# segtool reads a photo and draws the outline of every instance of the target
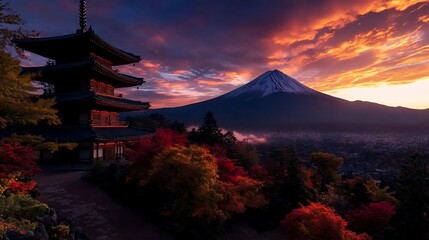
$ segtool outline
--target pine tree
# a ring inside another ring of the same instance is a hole
[[[212,112],[207,112],[207,113],[204,118],[204,122],[202,126],[197,130],[200,134],[202,140],[206,143],[210,145],[211,145],[222,142],[223,134],[222,136],[221,130],[218,126],[216,121]]]
[[[306,177],[300,165],[298,156],[293,148],[282,148],[274,151],[271,156],[271,159],[277,163],[277,174],[275,178],[275,183],[279,189],[278,190],[277,196],[281,202],[287,204],[286,210],[290,210],[299,207],[300,204],[306,204],[311,196],[311,192],[307,187],[305,183]]]
[[[219,128],[212,112],[207,112],[204,118],[204,121],[202,125],[195,131],[191,131],[190,136],[189,134],[190,141],[199,144],[215,145],[216,144],[223,144],[224,137],[222,133],[220,128]]]

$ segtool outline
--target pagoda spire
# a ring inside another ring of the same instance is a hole
[[[79,21],[80,29],[82,32],[86,31],[86,24],[87,26],[86,17],[86,1],[84,0],[80,0],[79,13],[80,11]]]

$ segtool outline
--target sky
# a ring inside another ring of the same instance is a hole
[[[269,70],[278,69],[309,87],[328,94],[350,100],[372,101],[391,106],[402,106],[421,109],[429,108],[429,1],[407,0],[221,0],[214,1],[199,0],[87,0],[87,20],[95,32],[114,46],[141,56],[142,60],[137,64],[117,67],[123,73],[145,78],[144,86],[116,90],[128,98],[150,102],[153,108],[179,106],[212,98],[233,90]],[[40,31],[42,37],[61,35],[73,33],[79,28],[79,0],[12,0],[10,5],[25,20],[25,28]],[[28,53],[29,59],[22,62],[25,66],[44,65],[46,60]]]

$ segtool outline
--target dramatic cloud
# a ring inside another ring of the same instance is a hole
[[[134,66],[120,66],[121,72],[145,77],[143,87],[117,90],[130,98],[151,102],[153,108],[182,105],[211,98],[236,88],[266,71],[277,68],[316,90],[332,93],[346,92],[351,88],[373,88],[382,90],[381,86],[403,86],[429,78],[429,5],[427,1],[368,0],[354,1],[320,0],[289,1],[277,0],[270,1],[260,0],[239,1],[157,0],[137,1],[133,0],[108,0],[104,1],[87,1],[88,22],[98,34],[111,43],[123,49],[140,55],[143,60]],[[38,1],[22,0],[12,2],[12,7],[21,13],[29,29],[41,30],[43,36],[73,33],[78,27],[78,1],[61,0],[57,1],[42,0]],[[34,62],[24,64],[33,65],[43,61],[35,57]]]

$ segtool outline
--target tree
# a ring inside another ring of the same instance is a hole
[[[362,234],[358,235],[346,229],[347,223],[343,218],[335,213],[334,210],[320,203],[311,203],[310,205],[299,208],[286,215],[284,219],[280,223],[281,227],[287,235],[288,239],[296,240],[300,239],[317,240],[357,240],[372,239],[366,234]]]
[[[168,128],[169,128],[179,133],[186,133],[186,128],[183,122],[180,122],[176,120],[168,124]]]
[[[21,74],[21,68],[17,59],[12,57],[8,51],[8,47],[13,47],[20,57],[25,57],[22,50],[13,44],[13,39],[18,38],[34,37],[38,34],[34,31],[28,32],[23,31],[22,27],[24,23],[20,15],[13,11],[8,4],[0,0],[0,85],[2,86],[0,89],[0,129],[10,126],[23,125],[35,125],[41,121],[45,121],[51,124],[55,124],[59,123],[59,119],[56,114],[56,110],[52,108],[55,101],[54,99],[46,99],[36,98],[32,92],[36,90],[31,81],[32,75],[26,74]]]
[[[381,202],[386,201],[392,204],[392,205],[396,205],[398,202],[394,196],[394,192],[392,192],[388,186],[382,187],[380,186],[379,182],[371,178],[359,176],[353,178],[344,180],[342,189],[349,195],[349,200],[355,207],[359,207],[362,205],[366,205],[372,202]]]
[[[204,121],[202,125],[196,131],[192,131],[189,136],[190,141],[199,144],[205,144],[209,145],[222,144],[223,142],[223,135],[220,128],[219,128],[212,112],[207,112],[204,118]]]
[[[389,186],[381,187],[380,188],[380,184],[373,179],[370,179],[364,184],[371,202],[381,202],[385,201],[390,203],[395,206],[398,202],[398,201],[394,196],[395,193],[391,191],[390,190]]]
[[[229,148],[228,154],[227,154],[229,158],[238,160],[237,162],[241,165],[247,169],[249,169],[260,162],[260,160],[258,152],[255,146],[248,143],[249,142],[243,141],[241,141],[236,143],[236,144]]]
[[[137,144],[131,149],[127,149],[126,156],[132,163],[131,167],[128,169],[127,173],[128,177],[140,179],[144,176],[146,176],[153,163],[155,156],[162,151],[167,148],[174,145],[185,145],[188,141],[185,135],[176,132],[170,129],[163,128],[159,128],[153,136],[149,137],[141,138]]]
[[[216,160],[219,178],[218,181],[221,188],[221,192],[224,197],[223,199],[224,205],[228,207],[230,213],[237,213],[244,212],[248,208],[258,208],[266,204],[265,199],[261,192],[262,182],[249,177],[243,167],[236,165],[234,160],[229,159],[225,157],[217,157]]]
[[[4,51],[0,51],[0,85],[2,86],[0,89],[0,128],[10,127],[24,125],[35,125],[42,121],[45,121],[50,124],[58,124],[59,120],[56,110],[51,107],[55,104],[55,99],[49,99],[37,98],[31,92],[36,90],[31,81],[31,75],[25,74],[20,74],[21,68],[17,59],[12,58],[9,54]]]
[[[396,214],[392,219],[392,231],[389,232],[388,237],[390,239],[429,239],[429,234],[428,230],[429,222],[429,173],[427,164],[424,157],[420,154],[415,154],[408,159],[401,168],[400,176],[397,180],[396,192],[396,196],[399,201],[397,208]]]
[[[293,148],[283,148],[274,150],[271,156],[271,160],[277,165],[276,172],[275,182],[275,186],[278,190],[277,196],[281,202],[288,205],[286,208],[290,210],[299,207],[300,204],[306,204],[308,199],[311,197],[310,191],[306,185],[306,176],[302,170],[302,167],[300,166],[298,156]]]
[[[314,175],[315,185],[318,186],[321,191],[326,191],[326,185],[331,184],[338,182],[341,178],[338,172],[339,168],[343,165],[343,158],[337,156],[333,154],[322,152],[317,152],[310,155],[310,160],[316,167],[316,174]]]
[[[209,152],[203,148],[193,145],[188,148],[183,146],[173,146],[166,149],[156,156],[148,177],[146,184],[152,187],[156,190],[154,196],[157,200],[159,208],[163,210],[163,215],[169,216],[185,221],[193,218],[197,218],[204,222],[222,221],[228,218],[227,214],[221,210],[218,204],[223,197],[216,191],[217,177],[217,167],[215,158]]]
[[[21,29],[24,23],[20,15],[11,9],[8,3],[6,3],[2,0],[0,0],[0,50],[5,52],[7,47],[11,47],[15,48],[15,50],[19,55],[19,56],[23,57],[23,51],[15,46],[12,41],[13,39],[29,37],[33,37],[38,35],[38,33],[34,31],[26,32]]]
[[[369,203],[368,205],[364,205],[360,208],[355,210],[350,210],[346,215],[346,219],[348,220],[350,228],[355,231],[359,233],[366,232],[374,236],[374,235],[381,234],[384,229],[389,225],[389,221],[391,217],[395,215],[395,206],[388,202],[384,201],[383,202]]]
[[[347,197],[349,202],[356,208],[360,207],[362,205],[367,204],[372,201],[371,200],[366,186],[365,185],[368,181],[369,180],[365,177],[361,176],[354,176],[356,177],[346,179],[342,181],[342,186],[341,191],[342,189],[344,193],[343,195]]]
[[[205,229],[209,226],[217,226],[235,214],[244,212],[248,208],[256,208],[266,203],[261,191],[262,183],[247,176],[242,168],[234,165],[234,161],[225,158],[217,159],[205,148],[194,145],[188,147],[175,145],[165,149],[155,157],[147,179],[141,180],[141,186],[146,189],[146,199],[151,198],[148,202],[150,208],[159,211],[161,215],[167,217],[188,230]]]
[[[8,144],[0,143],[0,178],[7,178],[11,174],[19,172],[22,176],[27,177],[32,177],[36,174],[38,170],[36,162],[36,158],[35,153],[30,147],[18,145],[12,145]]]

